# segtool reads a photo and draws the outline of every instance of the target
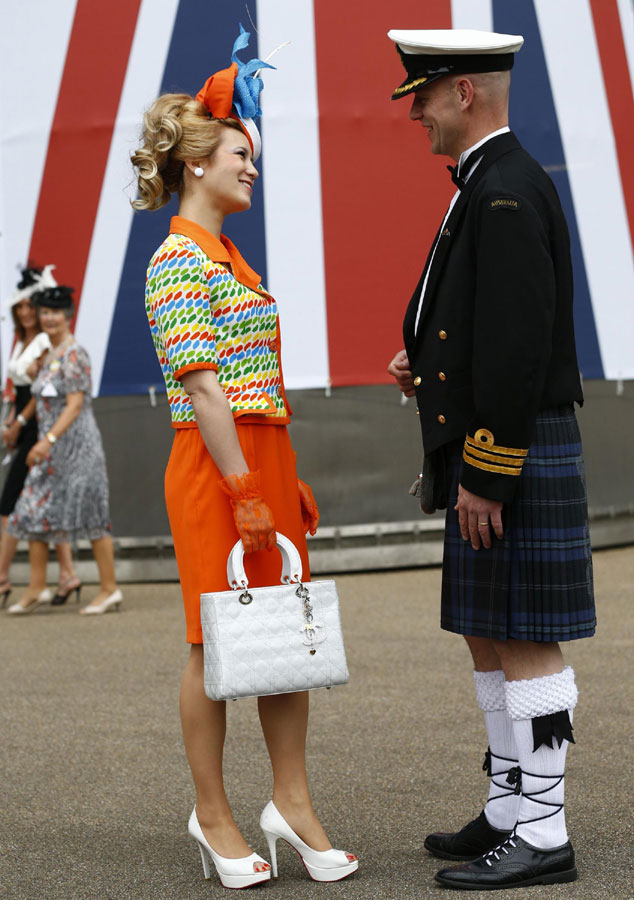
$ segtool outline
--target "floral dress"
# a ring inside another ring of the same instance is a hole
[[[92,408],[90,362],[87,352],[74,341],[58,356],[49,356],[30,389],[35,399],[40,440],[50,431],[66,404],[67,395],[76,392],[84,393],[82,408],[77,418],[52,446],[48,458],[30,469],[22,493],[8,522],[7,531],[18,538],[58,543],[81,537],[95,540],[111,534],[106,463],[101,437]]]

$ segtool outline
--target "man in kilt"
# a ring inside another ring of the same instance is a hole
[[[559,642],[591,636],[596,628],[582,451],[573,405],[583,401],[575,349],[572,274],[568,230],[554,184],[508,129],[510,70],[522,37],[469,31],[391,31],[408,77],[393,93],[394,100],[411,94],[410,118],[426,129],[432,153],[447,155],[457,162],[451,173],[457,189],[434,242],[404,319],[404,345],[388,367],[406,397],[416,395],[425,455],[419,494],[424,512],[447,507],[441,605],[441,628],[463,635],[473,656],[476,697],[484,716],[489,742],[484,767],[491,779],[485,810],[458,831],[428,834],[424,846],[435,856],[464,863],[440,870],[436,881],[455,888],[483,890],[573,880],[578,876],[564,818],[564,769],[577,693],[573,669],[564,664]]]

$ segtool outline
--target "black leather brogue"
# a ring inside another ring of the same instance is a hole
[[[576,881],[577,875],[574,852],[570,841],[560,847],[547,850],[535,848],[513,833],[500,845],[477,859],[463,865],[441,870],[435,876],[436,881],[448,887],[465,890],[493,890],[541,884],[549,884]]]
[[[433,833],[428,835],[424,842],[424,847],[431,853],[440,858],[461,861],[468,861],[476,859],[483,854],[502,843],[512,832],[499,830],[490,826],[483,810],[478,817],[467,824],[459,831],[455,833]]]

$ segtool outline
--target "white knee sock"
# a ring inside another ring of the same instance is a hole
[[[513,723],[513,731],[519,757],[522,790],[516,833],[531,845],[543,849],[552,849],[568,842],[564,810],[564,771],[568,743],[555,723],[555,734],[548,734],[548,741],[552,746],[543,743],[535,749],[536,736],[539,732],[539,722],[536,727],[533,720],[567,711],[571,722],[578,695],[572,668],[567,665],[562,672],[537,678],[506,682],[507,707]],[[549,721],[545,719],[545,734],[551,731]]]
[[[515,794],[514,787],[506,781],[507,773],[519,763],[513,733],[512,723],[506,709],[505,680],[503,670],[490,672],[473,671],[478,704],[483,712],[489,740],[490,760],[490,782],[488,799],[484,810],[487,820],[492,827],[502,830],[512,830],[517,822],[520,797]]]

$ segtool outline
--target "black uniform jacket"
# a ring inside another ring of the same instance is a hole
[[[556,189],[544,169],[523,149],[512,132],[491,139],[474,153],[483,157],[464,186],[438,239],[416,335],[414,329],[422,285],[430,262],[431,252],[407,310],[404,322],[404,338],[414,382],[426,455],[458,437],[465,439],[461,485],[479,496],[506,502],[512,498],[533,434],[538,410],[583,401],[576,354],[573,323],[573,285],[568,230]]]

